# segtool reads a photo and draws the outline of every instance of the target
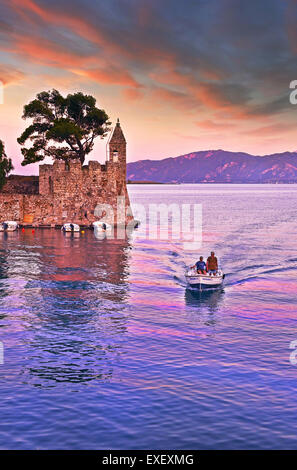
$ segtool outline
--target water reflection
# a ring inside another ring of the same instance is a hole
[[[11,232],[10,232],[2,231],[4,232],[0,232],[0,240],[3,241],[7,240],[8,238],[8,234],[11,234]]]
[[[1,250],[0,259],[0,279],[6,279],[8,276],[8,268],[7,253],[3,250]],[[1,285],[4,285],[2,282]]]
[[[219,309],[219,307],[223,299],[224,295],[224,291],[223,287],[218,289],[211,289],[200,291],[201,290],[187,289],[185,291],[185,297],[186,305],[193,307],[206,309],[212,313],[216,313]]]
[[[9,262],[9,258],[11,250],[10,242],[14,240],[15,238],[15,233],[13,232],[0,232],[0,240],[1,244],[0,257],[0,279],[5,279],[9,277],[8,272],[10,263]]]
[[[87,231],[83,234],[65,234],[52,230],[39,230],[34,237],[29,238],[19,233],[17,250],[3,250],[0,266],[3,270],[2,277],[14,277],[17,269],[21,279],[14,279],[14,283],[23,282],[22,289],[18,294],[22,304],[21,329],[28,332],[27,346],[30,351],[30,368],[22,367],[23,380],[37,386],[60,382],[88,382],[94,380],[108,380],[112,377],[113,365],[120,357],[122,340],[127,330],[127,309],[130,246],[128,240],[97,240],[92,231]],[[9,269],[4,268],[9,263]]]

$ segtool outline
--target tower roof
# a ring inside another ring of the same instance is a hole
[[[126,142],[123,132],[120,125],[119,119],[117,119],[117,122],[113,132],[112,136],[110,140],[110,143],[117,143]]]

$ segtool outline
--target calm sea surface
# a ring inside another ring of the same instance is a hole
[[[129,240],[98,240],[90,230],[78,236],[66,236],[57,230],[29,230],[0,235],[0,340],[4,345],[4,364],[0,366],[0,448],[19,449],[108,449],[297,448],[297,366],[290,363],[290,342],[297,339],[297,185],[129,185],[129,191],[132,203],[203,203],[203,245],[197,255],[185,250],[181,241],[152,240],[146,237],[142,226]],[[211,249],[215,250],[227,275],[223,290],[198,293],[186,289],[184,271],[201,252],[205,257]]]

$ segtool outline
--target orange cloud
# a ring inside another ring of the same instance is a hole
[[[127,55],[127,49],[120,44],[114,42],[101,33],[99,29],[94,27],[91,23],[78,16],[72,15],[68,12],[64,12],[60,10],[57,12],[51,10],[50,8],[42,7],[32,0],[11,0],[11,4],[17,13],[21,14],[25,11],[39,16],[42,20],[48,24],[59,25],[64,28],[66,27],[76,34],[104,48],[105,52],[109,54],[118,54]],[[26,17],[28,21],[33,20]]]
[[[189,97],[187,93],[179,92],[160,87],[155,87],[151,92],[151,98],[156,102],[154,103],[166,102],[185,112],[185,111],[189,112],[197,107],[198,103],[194,101]]]
[[[157,71],[150,73],[150,77],[157,82],[164,84],[171,85],[188,88],[190,90],[195,90],[202,83],[206,83],[208,82],[203,82],[195,77],[192,72],[187,74],[188,73],[182,73],[176,70],[176,67],[178,67],[178,62],[172,57],[168,65],[173,67],[163,71]],[[216,72],[207,66],[201,66],[197,65],[197,73],[200,73],[204,77],[214,82],[222,78],[221,72]]]
[[[18,14],[23,15],[27,13],[36,15],[46,23],[68,29],[75,34],[103,48],[101,52],[111,61],[115,58],[128,58],[132,60],[138,59],[148,64],[156,64],[163,65],[167,64],[172,66],[177,63],[175,54],[162,50],[162,48],[153,48],[145,44],[135,42],[134,39],[129,41],[129,37],[125,34],[125,44],[120,41],[118,35],[114,38],[93,25],[85,19],[73,13],[58,11],[53,11],[49,8],[40,6],[32,0],[11,0],[10,4]],[[140,15],[139,22],[147,22],[149,18],[149,9],[146,7],[137,13]],[[24,17],[27,21],[33,21],[33,19],[26,14]]]
[[[220,122],[220,123],[209,120],[203,120],[205,121],[200,121],[196,122],[196,125],[204,129],[211,130],[216,130],[234,127],[235,125],[234,123],[226,122]]]
[[[53,42],[35,37],[28,38],[27,36],[14,35],[14,45],[8,49],[9,51],[25,57],[30,60],[38,64],[49,65],[55,66],[100,83],[123,85],[133,87],[138,87],[139,85],[130,74],[121,68],[108,65],[103,59],[95,55],[86,56],[72,52]],[[101,63],[101,68],[95,66]]]
[[[134,101],[143,98],[143,92],[136,88],[127,88],[123,90],[123,95],[129,100]]]
[[[183,87],[187,90],[183,98],[187,96],[208,106],[215,108],[228,105],[228,100],[221,96],[213,96],[213,92],[209,92],[207,84],[199,83],[190,75],[180,73],[175,70],[178,65],[178,59],[175,53],[158,48],[154,48],[142,43],[134,43],[127,47],[127,36],[125,45],[118,40],[114,40],[101,30],[93,25],[87,20],[72,13],[60,11],[55,11],[48,7],[38,5],[34,0],[12,0],[11,4],[19,14],[31,14],[30,18],[26,17],[26,21],[34,21],[31,15],[36,15],[46,23],[66,28],[103,49],[98,54],[98,59],[102,57],[111,64],[116,57],[117,63],[125,58],[140,60],[144,66],[150,64],[162,69],[150,74],[157,84],[170,84]],[[90,61],[96,57],[87,59],[58,47],[57,45],[44,40],[39,41],[24,38],[24,43],[18,42],[18,52],[26,55],[38,62],[57,64],[61,67],[71,67],[77,73],[102,83],[110,83],[126,85],[135,88],[139,86],[135,79],[127,72],[117,66],[109,66],[106,72],[106,68],[88,67],[84,71],[79,62]],[[153,93],[167,100],[171,96],[175,104],[181,107],[182,99],[173,92],[159,89]],[[138,18],[141,24],[148,24],[150,13],[150,9],[139,7]],[[202,64],[200,68],[201,73],[205,76],[217,78],[220,74],[211,67]],[[126,96],[132,98],[132,92],[127,92]]]
[[[79,69],[72,69],[71,71],[81,76],[83,76],[100,83],[112,84],[129,86],[138,88],[140,85],[134,79],[130,74],[121,68],[109,67],[104,70],[98,69],[85,69],[87,70]]]
[[[226,108],[230,110],[234,109],[234,106],[230,103],[230,99],[229,99],[224,95],[223,91],[218,88],[216,88],[213,84],[209,83],[201,83],[201,82],[191,89],[193,93],[202,103],[208,107],[215,109]],[[238,110],[238,106],[236,104],[235,109]]]
[[[158,71],[152,72],[149,74],[152,79],[157,82],[161,84],[168,85],[174,85],[180,87],[184,87],[188,88],[194,86],[193,78],[191,76],[177,72],[177,71],[172,69],[170,70],[162,71]]]
[[[166,50],[166,44],[157,47],[151,46],[143,40],[135,41],[135,36],[129,35],[124,31],[118,30],[115,35],[104,27],[94,26],[91,20],[79,15],[74,9],[70,12],[58,7],[41,5],[33,0],[10,0],[10,4],[23,19],[36,25],[45,24],[66,29],[95,46],[95,52],[88,56],[71,51],[52,41],[30,36],[12,36],[15,40],[14,52],[40,64],[56,66],[100,83],[124,86],[130,87],[124,93],[125,98],[132,100],[139,98],[143,93],[137,89],[141,86],[127,69],[132,64],[140,64],[140,69],[143,73],[147,73],[154,83],[147,91],[157,103],[161,100],[174,106],[178,109],[190,111],[202,105],[211,111],[222,112],[230,118],[250,119],[251,112],[253,108],[249,101],[248,91],[243,86],[230,84],[218,79],[226,78],[226,73],[216,68],[201,58],[197,58],[194,66],[189,67],[189,73],[179,72],[178,69],[182,60],[181,55],[178,51]],[[135,12],[139,25],[145,28],[152,22],[152,6],[147,7],[146,2],[141,2]],[[219,125],[216,121],[212,124],[201,121],[200,127],[218,129]],[[166,85],[178,90],[167,89],[159,85]],[[254,119],[261,119],[258,115]],[[126,61],[126,66],[122,65]]]
[[[0,68],[0,80],[4,85],[8,85],[12,83],[15,83],[21,80],[25,77],[24,73],[12,67],[8,66],[1,65]]]
[[[100,83],[114,84],[128,86],[137,88],[140,84],[124,68],[118,65],[120,61],[116,60],[116,65],[112,65],[115,54],[121,57],[131,54],[128,50],[119,43],[113,42],[87,21],[74,15],[70,15],[63,12],[55,12],[46,7],[42,7],[32,0],[12,0],[12,4],[16,11],[21,14],[25,11],[39,16],[44,22],[68,28],[74,33],[104,49],[89,57],[72,52],[53,42],[39,38],[17,37],[15,41],[15,49],[13,52],[24,55],[37,63],[57,65],[61,68],[65,68],[81,76],[83,76]],[[31,20],[26,17],[29,22]]]
[[[96,61],[96,56],[90,57],[83,56],[70,51],[55,43],[38,37],[29,37],[25,35],[17,35],[12,36],[13,41],[13,45],[6,49],[10,52],[15,53],[33,61],[38,64],[57,66],[68,69],[67,68],[75,66],[80,66],[84,63],[91,63]]]
[[[229,113],[237,117],[244,117],[247,106],[248,97],[244,88],[237,85],[228,84],[224,84],[224,82],[214,80],[207,82],[197,78],[190,74],[181,73],[173,68],[171,70],[150,72],[150,77],[157,82],[166,85],[174,86],[180,88],[188,98],[197,104],[203,104],[206,108],[210,108],[218,111],[222,110]],[[199,71],[203,74],[208,73],[207,69]],[[239,95],[241,91],[242,96]]]

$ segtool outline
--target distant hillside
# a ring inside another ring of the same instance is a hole
[[[230,152],[222,150],[211,150],[194,152],[173,158],[168,158],[161,160],[141,160],[136,162],[128,163],[127,168],[127,179],[134,181],[157,181],[161,183],[264,183],[297,183],[297,152],[287,152],[263,156],[257,156],[239,152]]]

